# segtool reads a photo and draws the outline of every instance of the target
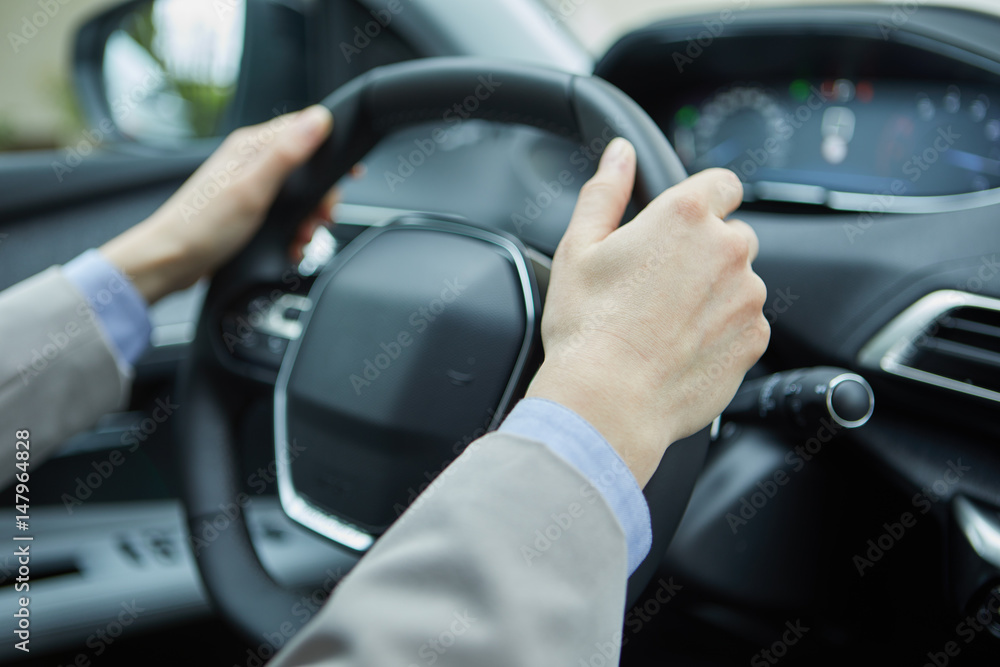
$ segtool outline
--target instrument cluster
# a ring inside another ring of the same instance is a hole
[[[913,197],[958,195],[1000,188],[1000,88],[938,81],[798,78],[790,81],[735,81],[726,85],[686,91],[657,118],[690,173],[711,167],[726,167],[736,172],[747,187],[747,198],[824,204],[835,194],[894,195]]]

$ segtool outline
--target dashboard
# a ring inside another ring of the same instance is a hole
[[[966,209],[1000,201],[1000,71],[995,37],[979,34],[975,15],[934,8],[921,8],[921,23],[911,20],[888,23],[865,8],[837,10],[773,10],[700,17],[650,26],[621,39],[597,66],[596,73],[623,89],[647,110],[673,144],[689,173],[712,167],[730,168],[744,181],[746,202],[779,202],[816,205],[838,210],[926,213]],[[929,30],[928,26],[948,28],[952,36]]]

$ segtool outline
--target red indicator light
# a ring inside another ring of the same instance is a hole
[[[857,83],[856,88],[856,98],[862,103],[868,103],[873,99],[874,93],[873,87],[871,83],[867,81],[862,81]]]

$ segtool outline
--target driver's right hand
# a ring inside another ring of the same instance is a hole
[[[618,227],[631,196],[636,170],[635,150],[624,138],[612,140],[601,159],[596,175],[583,186],[571,221],[555,255],[542,323],[545,360],[526,395],[553,400],[570,408],[589,421],[620,454],[641,485],[647,484],[668,445],[703,428],[727,406],[748,370],[765,351],[771,331],[762,311],[767,288],[750,266],[758,252],[758,240],[752,228],[741,220],[725,220],[742,202],[742,184],[733,172],[719,168],[702,171],[661,194],[628,224]]]

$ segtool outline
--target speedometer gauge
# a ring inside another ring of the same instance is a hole
[[[711,167],[726,167],[732,169],[744,180],[751,179],[760,167],[782,167],[788,159],[792,129],[786,118],[786,110],[771,94],[757,86],[736,86],[717,92],[699,107],[687,106],[678,111],[674,119],[674,144],[687,169],[692,172]]]

